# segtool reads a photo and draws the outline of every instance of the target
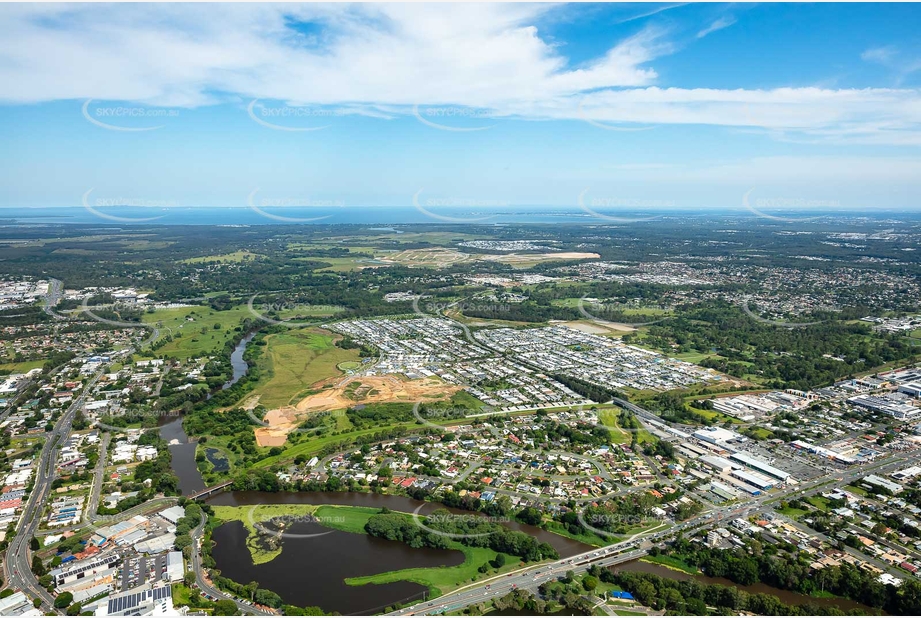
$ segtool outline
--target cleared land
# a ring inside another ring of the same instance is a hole
[[[270,409],[295,404],[315,383],[342,375],[337,366],[342,363],[358,362],[359,356],[357,350],[344,350],[334,345],[337,336],[318,328],[304,328],[265,336],[265,350],[256,362],[261,378],[249,397],[258,396],[260,404]]]
[[[436,400],[448,397],[460,389],[460,387],[446,384],[438,379],[404,380],[391,376],[358,377],[335,381],[327,380],[323,383],[313,384],[310,390],[319,392],[309,394],[294,405],[287,405],[270,410],[263,419],[268,426],[255,429],[256,441],[261,446],[283,446],[288,434],[312,413],[341,410],[357,404],[392,402],[414,402],[422,400]],[[269,407],[263,398],[259,402]]]
[[[436,378],[425,378],[417,380],[407,380],[389,376],[357,377],[342,381],[332,387],[306,397],[296,404],[295,408],[299,412],[329,411],[348,407],[360,403],[399,402],[414,402],[423,399],[435,400],[447,397],[458,391],[461,387],[447,384]]]

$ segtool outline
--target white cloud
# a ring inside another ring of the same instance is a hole
[[[734,90],[662,88],[651,87],[620,90],[610,90],[593,93],[583,99],[584,114],[596,122],[641,126],[673,124],[710,125],[771,130],[805,138],[832,140],[848,140],[859,143],[880,143],[921,145],[921,93],[912,89],[856,89],[782,88],[767,90],[738,89]]]
[[[706,28],[697,33],[697,37],[698,39],[706,37],[708,35],[731,26],[736,23],[736,18],[729,16],[725,16],[719,18]]]
[[[893,59],[897,52],[893,46],[884,46],[865,50],[861,55],[861,60],[883,64],[887,64]]]
[[[650,63],[675,49],[664,31],[651,27],[615,44],[595,60],[573,67],[557,46],[545,41],[535,25],[557,8],[545,4],[399,5],[299,5],[229,4],[95,5],[1,5],[6,29],[0,41],[0,100],[20,104],[54,100],[130,101],[172,107],[208,105],[216,102],[258,99],[337,106],[345,113],[388,117],[412,113],[413,105],[453,105],[493,109],[494,115],[533,119],[581,119],[630,125],[700,124],[774,131],[786,138],[888,144],[921,144],[921,95],[914,89],[871,89],[781,88],[770,90],[653,87],[659,76]],[[698,36],[732,25],[732,18],[720,18]],[[882,58],[884,52],[868,50],[869,58]]]

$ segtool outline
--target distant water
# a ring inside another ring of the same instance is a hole
[[[353,207],[311,208],[289,207],[263,210],[269,217],[247,208],[226,208],[196,207],[184,208],[114,207],[97,209],[101,216],[81,207],[64,208],[0,209],[0,222],[23,226],[72,224],[141,225],[232,225],[339,224],[368,224],[381,226],[397,224],[450,223],[464,224],[539,223],[588,223],[594,220],[592,216],[578,209],[505,209],[491,212],[473,211],[469,209],[440,208],[437,213],[438,217],[432,217],[412,207],[392,208]]]
[[[227,207],[152,207],[122,206],[91,209],[79,207],[0,209],[0,226],[37,226],[71,224],[89,225],[98,224],[117,227],[129,225],[213,225],[236,226],[305,224],[326,225],[346,224],[375,225],[382,231],[397,231],[384,226],[407,224],[505,225],[512,224],[616,224],[657,225],[664,219],[699,217],[706,219],[758,219],[755,215],[744,210],[694,209],[667,209],[639,211],[596,209],[597,216],[576,207],[547,207],[509,206],[479,210],[468,207],[445,207],[429,208],[427,213],[412,207],[304,207],[262,208],[260,212],[249,208]],[[919,212],[876,211],[872,212],[776,212],[796,217],[819,216],[815,223],[834,222],[849,224],[870,220],[881,222],[917,221]]]

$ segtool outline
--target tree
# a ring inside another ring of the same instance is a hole
[[[37,538],[33,536],[30,541],[30,547],[31,551],[38,551],[40,548],[40,544]]]
[[[63,609],[69,606],[73,603],[73,594],[70,592],[64,592],[57,596],[54,602],[54,607],[58,609]]]
[[[32,562],[32,570],[35,575],[39,577],[46,574],[46,570],[42,562],[41,558],[37,555],[33,555]]]
[[[597,578],[590,575],[586,575],[582,581],[582,585],[585,590],[590,592],[597,588],[599,582]]]
[[[214,615],[221,616],[232,616],[237,615],[237,607],[235,603],[229,600],[222,600],[215,602]]]

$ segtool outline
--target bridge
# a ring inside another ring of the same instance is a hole
[[[207,498],[213,494],[218,492],[231,485],[234,481],[228,480],[211,487],[206,488],[188,496],[189,500],[195,500]]]

